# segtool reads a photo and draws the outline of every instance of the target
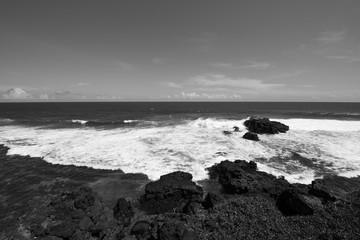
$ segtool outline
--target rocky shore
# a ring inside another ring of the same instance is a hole
[[[11,226],[2,226],[0,239],[108,239],[182,239],[186,240],[195,239],[360,239],[360,178],[348,178],[333,176],[315,180],[310,185],[290,184],[283,178],[277,178],[267,173],[258,171],[256,163],[239,160],[234,162],[224,161],[209,168],[210,184],[219,186],[219,191],[207,192],[199,185],[192,181],[191,173],[175,172],[162,176],[159,180],[145,184],[141,195],[137,198],[121,197],[112,207],[105,204],[102,196],[87,184],[75,189],[71,186],[61,192],[37,196],[28,201],[27,211],[19,216]]]
[[[0,146],[1,181],[0,186],[0,239],[21,239],[74,240],[81,239],[168,240],[265,239],[360,239],[360,177],[350,178],[326,175],[323,179],[316,179],[310,185],[298,184],[290,184],[285,178],[258,171],[256,162],[240,160],[232,161],[223,161],[208,168],[209,179],[198,183],[193,182],[191,174],[180,171],[161,176],[159,180],[151,182],[143,174],[125,174],[119,171],[94,170],[70,166],[51,165],[38,158],[15,156],[7,156],[7,147]],[[273,134],[286,132],[289,127],[266,119],[252,120],[247,123],[250,133]]]

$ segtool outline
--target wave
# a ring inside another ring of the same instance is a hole
[[[196,181],[207,178],[206,168],[227,159],[232,161],[238,159],[249,160],[255,160],[258,164],[259,169],[273,174],[277,176],[281,175],[291,182],[309,183],[315,178],[331,173],[346,176],[355,176],[360,174],[360,121],[347,121],[308,119],[272,119],[290,125],[290,131],[284,134],[270,135],[260,135],[260,142],[249,141],[242,138],[243,134],[246,130],[242,123],[247,119],[234,120],[210,118],[198,118],[200,119],[182,121],[175,125],[150,125],[127,128],[120,128],[98,129],[90,127],[53,129],[9,125],[0,127],[0,143],[4,144],[10,148],[8,154],[29,155],[35,157],[42,157],[45,161],[56,164],[83,166],[102,169],[120,169],[127,173],[136,172],[144,173],[154,180],[167,173],[180,170],[190,172]],[[241,130],[229,136],[222,134],[222,130],[230,130],[237,125]],[[75,123],[80,125],[82,120]]]
[[[0,123],[6,123],[4,124],[9,123],[15,122],[14,121],[14,120],[7,118],[0,118]]]
[[[92,120],[88,120],[75,119],[68,121],[74,124],[78,124],[86,126],[115,126],[129,124],[135,124],[141,121],[139,120],[132,120],[114,121],[106,121]]]

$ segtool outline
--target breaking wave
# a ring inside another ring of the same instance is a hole
[[[246,131],[243,123],[246,119],[234,120],[210,118],[200,118],[193,120],[185,120],[170,124],[151,124],[139,127],[102,129],[90,128],[76,128],[46,129],[38,127],[15,126],[11,125],[0,127],[0,143],[10,147],[9,154],[29,155],[35,157],[43,157],[45,161],[56,164],[83,166],[102,169],[120,169],[126,172],[140,172],[148,175],[150,179],[158,179],[161,175],[174,171],[186,171],[191,173],[196,181],[207,178],[206,168],[225,159],[234,160],[239,159],[257,161],[259,169],[278,176],[282,175],[290,182],[310,183],[314,178],[321,177],[326,174],[337,174],[350,177],[360,175],[360,121],[351,121],[308,119],[271,119],[289,125],[290,129],[287,133],[275,135],[260,135],[260,142],[249,141],[241,138]],[[239,127],[239,132],[234,132],[230,135],[223,135],[222,130],[232,131],[234,126]],[[91,121],[79,120],[72,120],[74,124],[86,125]],[[120,121],[124,124],[139,124],[136,119],[128,122]]]

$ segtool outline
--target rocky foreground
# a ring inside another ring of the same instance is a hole
[[[360,239],[360,178],[347,178],[332,176],[313,181],[311,185],[291,184],[285,180],[257,170],[256,163],[239,160],[234,162],[224,161],[209,168],[210,184],[219,186],[220,191],[204,192],[203,188],[192,181],[191,173],[175,172],[163,176],[157,181],[147,183],[141,198],[120,198],[111,209],[102,202],[102,197],[89,187],[85,186],[73,191],[66,191],[33,199],[27,212],[17,219],[16,224],[1,232],[1,239],[45,239],[49,240],[70,239],[180,239],[188,240],[195,239]]]

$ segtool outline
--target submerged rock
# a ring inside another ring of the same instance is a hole
[[[273,121],[271,121],[267,118],[249,118],[251,119],[245,121],[244,124],[248,129],[251,132],[259,134],[273,134],[284,133],[288,131],[290,127],[286,125],[279,122]]]
[[[243,138],[249,140],[255,141],[259,141],[258,135],[254,133],[252,133],[248,132],[244,134]]]

